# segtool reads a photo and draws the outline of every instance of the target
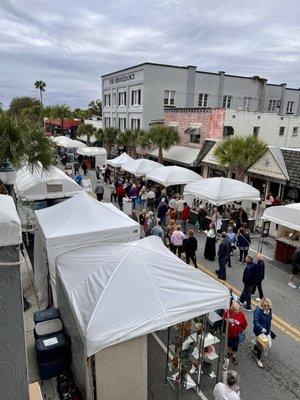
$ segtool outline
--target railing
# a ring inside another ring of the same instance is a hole
[[[203,108],[199,107],[193,108],[173,108],[165,107],[164,109],[165,113],[212,113],[217,109],[215,108]]]

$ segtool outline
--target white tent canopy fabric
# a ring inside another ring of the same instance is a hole
[[[202,180],[202,176],[188,169],[183,167],[173,166],[161,166],[161,167],[154,170],[154,171],[147,174],[147,178],[153,181],[157,182],[166,187],[174,185],[180,185]]]
[[[41,301],[46,300],[47,294],[47,281],[48,271],[46,263],[45,247],[47,251],[50,278],[53,294],[55,300],[55,279],[56,273],[55,260],[58,255],[73,249],[93,244],[106,243],[117,243],[138,240],[140,231],[139,224],[130,218],[110,203],[101,203],[89,195],[85,191],[74,197],[56,205],[35,212],[37,220],[37,230],[35,235],[34,258],[34,273],[38,296]]]
[[[138,177],[144,176],[152,171],[157,168],[160,168],[162,165],[160,163],[147,159],[135,159],[137,160],[133,160],[129,161],[122,165],[121,169],[130,173]]]
[[[215,280],[185,263],[166,248],[160,238],[153,236],[137,241],[123,244],[93,246],[80,249],[66,253],[58,257],[56,262],[59,282],[63,287],[69,302],[74,313],[86,345],[86,356],[90,356],[107,347],[157,330],[164,329],[172,325],[221,308],[228,308],[230,297],[228,289]]]
[[[291,204],[282,206],[274,206],[266,208],[263,214],[262,218],[264,219],[297,231],[300,231],[300,203]]]
[[[16,208],[12,197],[7,195],[0,195],[0,247],[15,245],[22,243],[21,226],[20,220],[16,210]]]
[[[27,165],[17,171],[15,186],[16,195],[20,199],[24,199],[29,201],[51,199],[69,197],[74,195],[84,190],[81,186],[76,183],[73,179],[66,175],[63,171],[58,168],[53,166],[49,171],[45,171],[41,168],[32,171],[30,167]],[[54,191],[49,188],[50,184],[61,186],[58,191]]]
[[[108,164],[116,168],[118,168],[123,167],[121,166],[129,161],[133,161],[134,159],[128,155],[128,154],[124,152],[119,156],[113,159],[107,160],[107,164]]]
[[[86,147],[86,143],[85,145],[83,142],[76,140],[74,140],[66,136],[57,136],[52,138],[53,142],[57,144],[58,146],[68,148],[73,148]]]
[[[100,147],[81,147],[77,149],[77,153],[82,155],[85,156],[90,156],[105,155],[105,157],[107,153],[105,149]]]
[[[236,180],[228,178],[220,177],[214,177],[212,178],[208,178],[201,181],[190,183],[185,186],[184,191],[184,196],[191,196],[206,200],[213,204],[217,206],[231,202],[245,200],[260,201],[260,192],[253,187],[243,182]]]

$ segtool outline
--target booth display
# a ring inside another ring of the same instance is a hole
[[[157,168],[153,171],[147,174],[147,179],[151,180],[160,184],[166,187],[174,185],[183,185],[187,184],[191,182],[199,181],[203,179],[200,175],[193,171],[183,167],[173,166],[162,166],[159,168]]]
[[[84,189],[68,176],[60,169],[53,166],[49,171],[45,171],[41,168],[32,170],[29,166],[25,166],[17,171],[17,175],[15,185],[15,190],[17,198],[21,200],[32,201],[51,199],[55,199],[73,196],[78,193],[84,191]]]
[[[228,309],[230,294],[227,288],[205,274],[186,264],[166,248],[160,238],[152,236],[135,242],[84,247],[61,255],[56,259],[58,303],[63,321],[76,352],[73,356],[73,369],[87,400],[93,391],[90,367],[94,359],[97,394],[102,393],[102,400],[111,399],[130,398],[134,400],[142,400],[147,398],[147,382],[143,377],[147,374],[145,334],[164,329],[171,326],[218,309]],[[134,352],[134,358],[143,371],[139,373],[135,368],[137,374],[143,374],[139,380],[135,374],[128,374],[131,366],[124,354],[131,354],[130,350]],[[114,360],[118,360],[118,370],[120,374],[110,374],[115,369]],[[126,376],[126,385],[118,384]],[[132,394],[132,385],[137,389],[137,394]],[[103,368],[103,356],[105,360],[106,369]],[[84,268],[77,268],[84,263]],[[132,397],[127,395],[129,390]],[[85,357],[89,357],[88,364]]]
[[[151,160],[145,159],[135,159],[137,160],[132,160],[127,162],[121,166],[122,170],[123,170],[132,174],[136,176],[137,177],[145,176],[146,175],[157,168],[160,168],[162,165],[159,163]]]
[[[113,159],[107,160],[107,164],[108,164],[116,168],[120,168],[123,165],[129,161],[133,161],[134,159],[128,155],[128,154],[124,152],[119,156]]]
[[[101,203],[84,192],[55,206],[40,210],[35,212],[37,221],[36,226],[34,248],[34,275],[39,301],[48,301],[48,275],[50,275],[50,280],[54,303],[56,303],[55,277],[56,275],[55,260],[57,256],[70,250],[93,244],[106,243],[117,243],[138,240],[140,228],[138,223],[134,221],[110,203]]]
[[[275,255],[275,259],[284,263],[291,263],[292,257],[296,249],[300,247],[300,203],[296,203],[283,206],[273,206],[266,209],[263,214],[262,219],[273,222],[279,225],[277,233]]]
[[[107,153],[105,149],[100,147],[81,147],[76,150],[77,154],[84,156],[91,157],[89,156],[95,157],[95,168],[98,167],[96,166],[101,167],[106,164],[107,160]]]

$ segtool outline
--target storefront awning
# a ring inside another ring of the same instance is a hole
[[[247,170],[247,173],[255,174],[266,177],[266,178],[275,179],[280,181],[285,182],[289,180],[289,176],[288,172],[281,149],[273,146],[269,146],[268,150]]]
[[[173,146],[168,150],[163,150],[163,159],[166,161],[173,162],[171,163],[187,166],[195,166],[195,163],[200,150],[199,148],[193,148],[185,146]],[[158,149],[148,152],[149,156],[156,158],[158,158]]]

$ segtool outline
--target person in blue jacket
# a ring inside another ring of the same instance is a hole
[[[254,317],[253,322],[254,324],[253,331],[256,337],[261,334],[269,335],[270,334],[272,319],[272,304],[270,299],[264,296],[261,300],[259,304],[254,312]],[[257,358],[256,360],[258,367],[263,368],[265,367],[261,360],[262,350],[256,344],[252,352],[256,354]]]

